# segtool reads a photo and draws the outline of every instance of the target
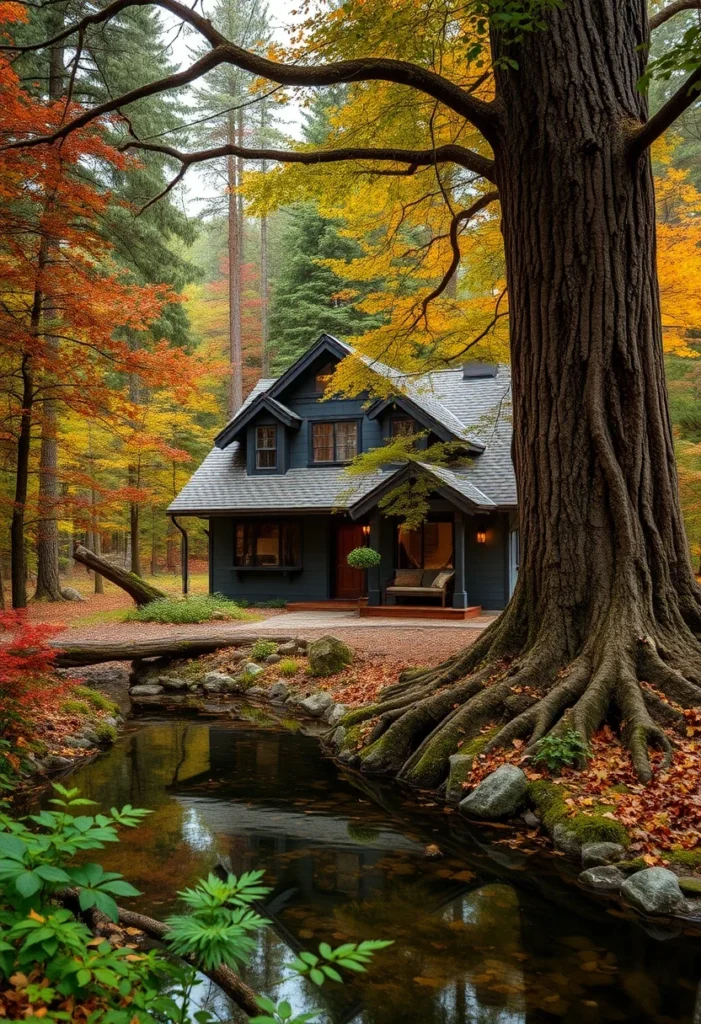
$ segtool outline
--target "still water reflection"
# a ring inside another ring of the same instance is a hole
[[[274,924],[261,938],[247,978],[256,989],[278,998],[289,998],[298,1012],[320,1005],[324,1021],[338,1024],[520,1024],[561,1020],[589,1024],[600,1021],[700,1022],[701,938],[688,934],[656,939],[613,906],[609,912],[588,902],[551,863],[486,843],[484,833],[470,836],[459,821],[436,808],[422,811],[388,791],[368,791],[360,780],[341,776],[311,738],[242,724],[168,720],[135,725],[104,758],[85,767],[74,779],[84,792],[104,808],[127,802],[155,810],[139,830],[126,833],[121,846],[105,852],[106,868],[120,870],[145,893],[139,908],[161,918],[177,906],[176,892],[208,872],[219,858],[225,858],[235,873],[262,867],[273,890],[263,910]],[[395,939],[395,945],[379,956],[371,973],[343,986],[328,984],[320,993],[299,980],[280,982],[291,953],[319,945],[369,937]],[[203,993],[223,1019],[241,1019],[216,992]],[[425,844],[438,843],[446,855],[438,861],[425,858]]]

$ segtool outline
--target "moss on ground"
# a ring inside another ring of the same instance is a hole
[[[557,824],[562,824],[573,834],[581,845],[594,842],[615,842],[627,847],[629,841],[627,831],[620,822],[604,816],[610,810],[604,806],[595,807],[592,813],[577,813],[572,815],[569,806],[566,802],[568,793],[563,788],[545,780],[537,780],[528,784],[528,797],[539,811],[542,821],[551,833]]]
[[[682,849],[672,849],[666,853],[666,857],[672,865],[687,868],[692,870],[696,869],[701,871],[701,849],[697,849],[692,850]]]
[[[95,717],[93,709],[84,701],[70,699],[63,702],[61,706],[61,711],[66,714],[79,716],[90,719]]]
[[[103,711],[110,715],[114,716],[119,713],[119,706],[104,695],[98,691],[86,686],[78,685],[72,689],[73,695],[81,701],[89,704],[92,708]]]
[[[647,868],[648,866],[643,857],[641,856],[629,860],[617,862],[615,866],[625,873],[633,873]]]

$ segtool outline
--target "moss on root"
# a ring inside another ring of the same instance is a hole
[[[376,709],[379,705],[365,705],[350,712],[341,719],[340,724],[347,729],[351,728],[374,717]]]
[[[573,815],[567,802],[567,791],[561,787],[544,780],[537,780],[528,784],[527,795],[538,811],[545,826],[551,833],[558,824],[564,825],[568,831],[572,833],[579,845],[596,842],[614,842],[624,846],[629,845],[629,838],[626,830],[621,823],[605,816],[607,809],[603,807],[596,808],[593,813],[580,812]]]

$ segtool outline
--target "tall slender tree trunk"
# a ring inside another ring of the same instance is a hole
[[[130,570],[137,575],[142,576],[140,554],[140,502],[135,499],[130,502],[130,524],[129,528],[130,542]],[[131,462],[128,467],[128,485],[130,489],[138,490],[140,486],[140,467],[138,458],[135,462]],[[129,396],[132,403],[138,405],[141,400],[139,378],[132,373],[129,383]],[[138,429],[136,422],[133,428]]]
[[[62,601],[59,561],[59,537],[58,522],[61,490],[58,474],[58,405],[51,391],[51,380],[46,380],[42,405],[40,462],[38,499],[39,517],[37,541],[37,577],[35,600]],[[57,44],[50,50],[49,100],[53,102],[62,96],[64,87],[64,48]],[[44,343],[48,354],[57,362],[59,351],[59,339],[47,332]],[[55,20],[57,31],[64,23],[64,4],[57,7]],[[49,302],[44,302],[44,318],[56,315]]]
[[[261,301],[260,312],[261,334],[261,373],[264,378],[269,376],[270,370],[269,335],[268,319],[269,313],[269,279],[268,256],[268,219],[264,213],[260,220],[260,297]],[[261,146],[265,137],[266,123],[266,101],[260,101],[260,140]],[[267,172],[268,166],[267,161],[263,161],[260,166],[262,174]]]
[[[631,163],[625,151],[626,140],[645,117],[645,99],[637,90],[648,34],[645,1],[570,0],[549,15],[547,31],[529,33],[508,55],[518,62],[518,70],[497,70],[502,119],[495,147],[496,176],[501,198],[509,296],[514,406],[514,453],[518,482],[522,555],[517,586],[509,607],[473,646],[435,670],[410,674],[385,692],[371,742],[360,756],[365,770],[394,771],[417,786],[437,786],[446,776],[449,756],[489,723],[498,727],[488,750],[522,739],[533,745],[551,730],[576,729],[586,740],[607,719],[618,728],[641,780],[651,777],[650,746],[672,754],[665,728],[686,728],[682,708],[701,707],[701,594],[692,573],[679,502],[664,373],[655,243],[655,207],[649,155]]]
[[[241,274],[241,234],[239,220],[239,204],[236,189],[238,182],[238,161],[230,155],[227,159],[228,218],[228,245],[229,325],[229,355],[231,370],[229,397],[229,414],[233,415],[241,406],[243,402],[242,358]],[[234,146],[237,142],[237,128],[235,112],[230,112],[228,120],[228,142]]]

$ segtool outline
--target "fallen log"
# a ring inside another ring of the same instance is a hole
[[[156,600],[167,598],[165,593],[149,584],[136,574],[117,567],[105,558],[96,554],[82,545],[76,544],[73,554],[74,559],[97,573],[127,592],[133,599],[137,605],[144,605]]]
[[[72,640],[69,633],[63,637],[58,637],[52,642],[58,653],[55,660],[57,667],[64,668],[80,667],[104,662],[134,660],[155,657],[163,657],[173,659],[194,657],[227,647],[245,646],[255,643],[259,636],[222,630],[217,632],[199,632],[183,630],[176,633],[122,640],[85,639],[76,641]],[[276,635],[265,634],[264,638],[283,644],[294,638],[289,633]]]

